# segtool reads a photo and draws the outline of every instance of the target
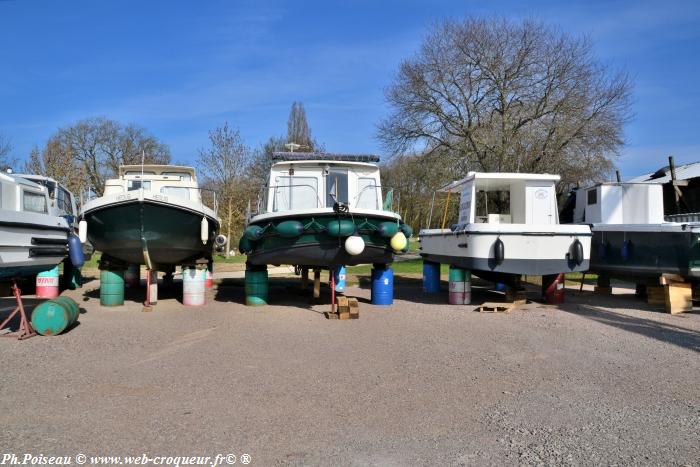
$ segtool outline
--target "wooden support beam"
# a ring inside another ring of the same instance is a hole
[[[321,271],[315,268],[314,273],[313,298],[320,298],[321,278]]]

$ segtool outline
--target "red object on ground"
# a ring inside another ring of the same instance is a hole
[[[565,302],[565,277],[563,273],[554,275],[546,275],[542,276],[542,294],[546,303],[551,304],[557,304]]]
[[[4,337],[12,337],[17,336],[18,340],[21,340],[32,337],[37,335],[27,317],[24,309],[21,295],[21,291],[17,286],[15,281],[13,279],[12,291],[17,303],[17,305],[10,315],[0,324],[0,330],[4,329],[18,312],[20,315],[20,325],[17,331],[1,335]]]

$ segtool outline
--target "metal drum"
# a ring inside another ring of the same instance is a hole
[[[267,269],[261,270],[255,270],[247,269],[245,273],[245,283],[246,305],[251,306],[259,306],[267,304],[269,286]]]
[[[79,306],[75,301],[67,297],[58,297],[58,298],[41,303],[33,310],[31,320],[32,327],[40,334],[46,336],[58,335],[74,323],[76,322],[79,314]]]
[[[125,286],[131,288],[138,287],[140,284],[140,265],[136,264],[132,264],[126,269],[124,277]]]
[[[116,306],[123,305],[124,301],[124,270],[100,270],[100,303],[104,306]]]
[[[207,269],[183,268],[183,304],[187,306],[201,306],[206,304],[205,293],[206,288],[205,286],[207,271]]]
[[[461,305],[465,304],[465,288],[466,270],[450,266],[449,273],[449,291],[448,300],[450,304],[457,305]]]
[[[50,270],[39,273],[36,278],[36,298],[55,298],[59,296],[59,268],[58,265]]]
[[[381,265],[384,267],[376,267],[372,269],[372,276],[371,303],[375,305],[381,305],[385,306],[393,304],[393,271],[391,268]]]
[[[423,289],[426,294],[435,294],[440,292],[440,263],[435,263],[423,261]]]

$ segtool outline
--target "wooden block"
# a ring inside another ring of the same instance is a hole
[[[357,299],[353,297],[348,299],[349,310],[350,318],[353,319],[359,319],[359,303]]]
[[[507,289],[505,296],[507,301],[515,305],[521,305],[526,304],[527,301],[525,291],[514,291]]]
[[[504,312],[509,313],[514,306],[514,304],[510,303],[502,303],[486,302],[477,307],[477,311],[482,312],[488,312],[492,313],[499,312]]]
[[[672,283],[674,284],[664,286],[665,292],[665,306],[667,313],[676,314],[688,311],[692,311],[693,304],[692,301],[692,287],[690,283]]]
[[[647,303],[651,305],[665,305],[665,298],[666,294],[665,290],[663,286],[647,286]]]
[[[328,319],[339,319],[338,314],[336,313],[328,312],[324,312],[324,316]]]
[[[594,288],[594,293],[608,295],[612,294],[612,287],[596,286]]]
[[[673,283],[684,283],[685,279],[681,276],[677,274],[671,274],[665,273],[660,276],[659,281],[660,285],[669,285]]]

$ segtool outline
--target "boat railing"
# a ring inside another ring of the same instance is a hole
[[[284,191],[277,191],[281,188],[307,188],[311,190],[313,194],[316,199],[316,208],[322,207],[323,203],[318,193],[317,188],[311,185],[307,184],[290,184],[286,185],[272,185],[264,188],[264,190],[274,189],[275,202],[277,200],[278,192],[284,195]],[[285,200],[290,209],[294,209],[294,206],[292,205],[293,199]],[[264,199],[266,205],[267,201],[267,195],[260,199]],[[266,213],[267,206],[262,206]],[[258,209],[259,213],[260,211],[261,205]]]

